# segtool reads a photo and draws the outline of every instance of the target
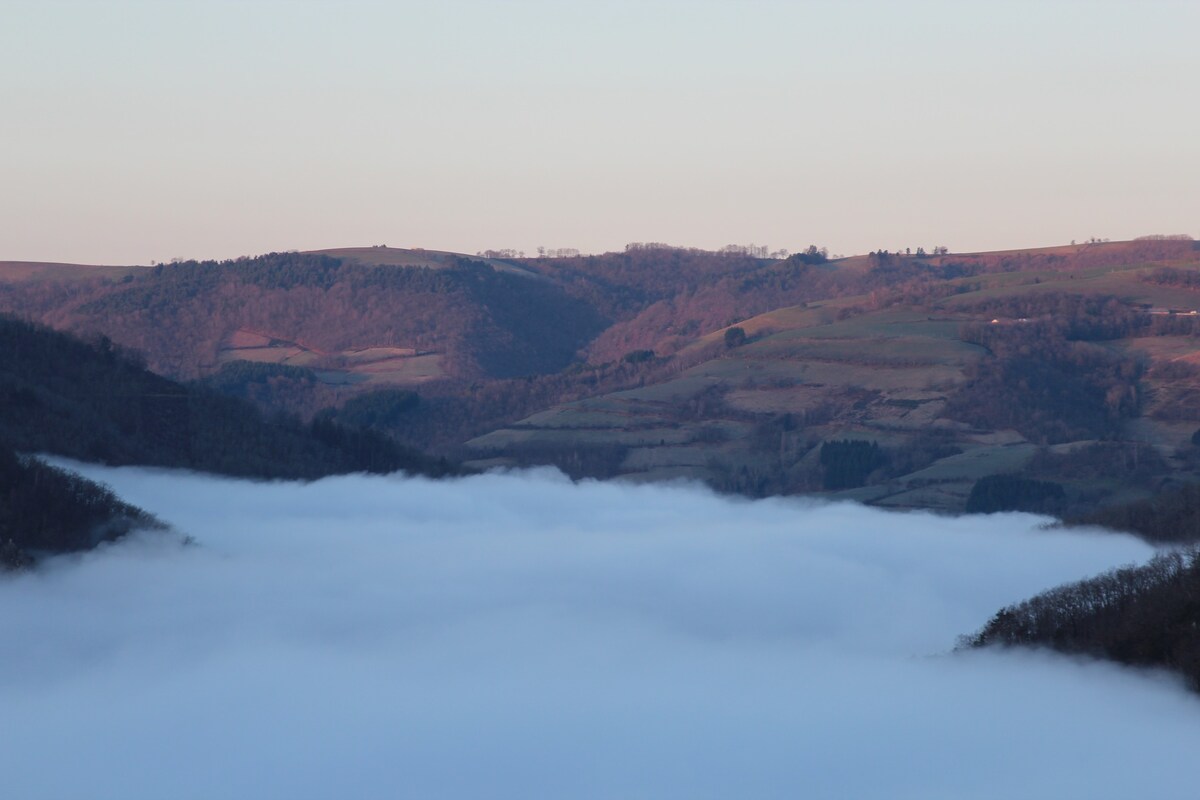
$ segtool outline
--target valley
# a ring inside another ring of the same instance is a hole
[[[1195,479],[1200,453],[1191,438],[1200,426],[1200,251],[1190,239],[1149,239],[992,253],[912,255],[884,251],[832,260],[815,246],[783,260],[645,244],[598,256],[504,260],[379,246],[271,255],[225,262],[186,262],[101,275],[0,264],[0,309],[76,333],[105,336],[142,355],[153,370],[248,398],[265,410],[360,424],[355,409],[369,404],[375,431],[480,469],[553,463],[571,475],[647,482],[686,479],[747,496],[817,494],[891,508],[962,512],[980,478],[1005,474],[1062,486],[1058,500],[1010,498],[1011,507],[1067,515],[1140,498]]]

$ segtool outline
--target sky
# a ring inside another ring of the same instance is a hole
[[[0,579],[0,772],[12,797],[181,798],[634,798],[1194,798],[1195,743],[1200,740],[1200,701],[1171,677],[1034,652],[950,653],[957,635],[974,631],[1002,606],[1062,582],[1151,557],[1151,547],[1126,535],[1043,530],[1044,519],[1023,515],[954,518],[785,499],[758,501],[719,497],[699,487],[570,482],[551,470],[434,481],[347,475],[310,484],[246,482],[146,469],[85,467],[83,471],[176,526],[174,534],[139,537],[80,556],[54,559],[34,573]]]
[[[709,248],[752,242],[795,251],[815,242],[836,254],[939,245],[962,251],[1063,244],[1075,240],[1186,233],[1200,237],[1199,107],[1192,101],[1200,59],[1194,40],[1200,9],[1194,1],[1039,0],[790,2],[684,0],[372,2],[368,0],[0,0],[0,259],[117,263],[233,257],[277,250],[381,244],[454,250],[569,248],[601,253],[640,240]]]

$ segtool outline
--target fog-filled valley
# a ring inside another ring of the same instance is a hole
[[[1200,2],[764,2],[644,0],[633,2],[0,0],[0,679],[0,800],[761,800],[1197,800],[1200,690],[1200,111],[1194,102]]]
[[[572,482],[551,470],[438,480],[354,475],[301,483],[239,481],[181,472],[59,463],[76,468],[173,527],[173,533],[143,533],[80,555],[58,557],[1,581],[0,754],[7,794],[16,797],[229,798],[384,797],[1186,797],[1200,728],[1199,702],[1173,677],[1025,650],[952,652],[957,636],[976,630],[999,608],[1056,585],[1153,556],[1152,546],[1124,534],[1046,529],[1046,518],[1023,515],[947,517],[789,499],[751,501],[717,496],[697,486]]]

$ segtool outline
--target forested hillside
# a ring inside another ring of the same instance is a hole
[[[214,371],[229,350],[242,349],[232,339],[240,330],[266,340],[257,353],[286,343],[292,346],[280,359],[302,354],[305,362],[336,368],[355,351],[384,347],[438,354],[441,374],[462,378],[504,377],[557,371],[567,365],[579,349],[606,324],[594,308],[569,296],[551,282],[496,270],[475,260],[459,259],[442,269],[381,267],[317,254],[277,253],[225,262],[184,262],[159,266],[116,280],[100,279],[61,283],[23,283],[0,286],[0,309],[25,314],[69,331],[102,333],[123,346],[144,354],[151,369],[176,378],[194,378]]]
[[[1008,646],[1048,647],[1062,652],[1106,658],[1126,665],[1165,668],[1182,674],[1193,689],[1200,692],[1200,543],[1200,483],[1161,491],[1148,499],[1109,507],[1069,520],[1072,525],[1100,526],[1132,533],[1154,543],[1185,547],[1158,556],[1145,566],[1119,568],[1090,579],[1059,587],[999,611],[981,630],[963,640],[963,647]]]
[[[1193,690],[1200,691],[1200,549],[1158,555],[1148,565],[1118,569],[1100,576],[1051,590],[998,612],[981,631],[963,640],[967,647],[983,647],[992,645],[1049,647],[1062,652],[1102,657],[1131,666],[1167,668],[1183,675]]]
[[[39,556],[86,550],[102,542],[115,540],[135,529],[164,529],[164,525],[151,515],[120,500],[106,488],[72,473],[48,465],[32,457],[18,455],[6,446],[0,445],[0,571],[25,568],[32,565]]]
[[[468,443],[482,463],[551,461],[571,471],[592,463],[600,476],[622,474],[647,479],[693,476],[724,490],[754,495],[826,491],[870,503],[962,511],[981,478],[1009,477],[1010,483],[986,483],[975,492],[980,511],[1021,508],[1068,513],[1152,493],[1166,477],[1191,479],[1195,462],[1191,434],[1200,424],[1200,407],[1187,401],[1200,380],[1197,314],[1200,296],[1187,280],[1200,264],[1200,252],[1191,240],[1150,240],[998,254],[916,254],[876,251],[867,256],[827,262],[818,249],[783,261],[734,264],[693,286],[680,286],[670,302],[648,297],[593,343],[591,367],[604,362],[593,354],[639,345],[618,358],[641,366],[628,381],[572,397]],[[626,280],[638,261],[675,257],[683,264],[688,253],[667,254],[651,250],[572,260],[565,268],[587,285]],[[830,448],[860,441],[872,458],[848,471]],[[715,291],[690,318],[688,298]],[[772,308],[762,314],[739,316],[760,302]]]
[[[701,480],[720,490],[751,495],[822,493],[890,507],[988,511],[1026,509],[1071,516],[1151,496],[1168,484],[1200,479],[1200,279],[1200,248],[1181,237],[991,253],[946,253],[943,248],[880,249],[861,256],[832,259],[817,245],[783,259],[736,247],[714,252],[642,242],[615,253],[551,258],[486,257],[380,247],[277,254],[219,262],[184,262],[122,272],[17,268],[0,287],[0,306],[55,327],[104,336],[172,379],[196,379],[183,405],[167,390],[142,392],[137,420],[130,409],[111,412],[125,430],[175,431],[173,407],[218,417],[222,395],[253,403],[268,416],[285,413],[305,421],[277,422],[300,437],[277,441],[274,457],[305,462],[314,435],[341,450],[376,447],[329,431],[357,430],[480,466],[554,464],[575,476]],[[107,457],[134,458],[117,436],[95,437],[86,426],[70,438]],[[242,456],[218,454],[224,437],[196,433],[187,445],[217,467]]]
[[[1200,483],[1194,483],[1161,491],[1146,499],[1112,506],[1074,517],[1067,521],[1074,525],[1091,525],[1134,533],[1148,541],[1163,544],[1200,543]]]
[[[231,475],[270,478],[310,478],[350,471],[388,472],[401,469],[415,473],[439,475],[452,471],[448,462],[430,458],[370,431],[347,428],[327,421],[307,424],[281,414],[268,419],[252,404],[200,387],[184,385],[147,371],[138,360],[102,337],[90,343],[22,320],[0,317],[0,444],[23,452],[50,453],[109,464],[140,464],[188,468]]]

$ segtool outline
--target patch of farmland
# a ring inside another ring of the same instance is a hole
[[[146,266],[87,265],[51,262],[9,261],[0,261],[0,282],[72,281],[99,278],[107,278],[116,280],[151,268]]]
[[[682,467],[706,467],[714,455],[710,450],[702,447],[680,446],[658,446],[654,447],[641,447],[631,449],[622,465],[624,471],[646,471]]]
[[[509,447],[539,443],[560,444],[613,444],[634,447],[687,444],[694,441],[696,431],[680,427],[663,427],[638,430],[581,429],[577,428],[542,429],[502,428],[466,442],[467,447],[474,450],[504,449]]]
[[[656,483],[677,481],[704,482],[712,478],[711,470],[702,467],[688,466],[670,466],[655,468],[638,472],[632,472],[621,475],[619,480],[636,484],[645,483]]]
[[[975,345],[956,340],[919,336],[906,336],[863,338],[815,338],[798,336],[798,332],[788,332],[747,347],[745,357],[758,359],[767,358],[785,358],[795,360],[835,361],[872,366],[920,366],[940,364],[961,364],[978,357],[983,350]]]
[[[285,364],[296,366],[310,366],[322,357],[305,348],[295,345],[275,345],[277,346],[255,347],[223,348],[218,353],[217,360],[219,364],[240,360],[261,363]]]
[[[873,501],[873,505],[894,508],[928,509],[957,512],[962,510],[973,486],[973,481],[965,480],[961,481],[952,481],[910,489],[885,496]]]
[[[652,403],[670,404],[689,399],[722,382],[688,370],[682,377],[656,384],[612,393],[606,397]]]
[[[581,403],[574,403],[537,413],[515,424],[514,427],[549,428],[597,428],[622,429],[634,426],[660,426],[670,421],[664,416],[647,412],[643,409],[626,403],[624,410],[613,410],[614,403],[606,404],[609,408],[597,408],[585,402]]]
[[[1121,344],[1124,349],[1143,353],[1155,362],[1181,361],[1200,365],[1200,340],[1187,336],[1158,336],[1156,337],[1139,337],[1122,340]]]
[[[973,481],[989,475],[1018,471],[1026,465],[1038,449],[1036,445],[1026,442],[1019,444],[978,447],[959,454],[943,458],[926,468],[904,476],[903,481],[909,485],[918,482],[943,482],[957,480]]]
[[[803,384],[784,388],[738,389],[725,395],[725,402],[736,410],[759,414],[771,414],[794,413],[809,411],[818,407],[829,397],[829,390],[824,386]]]
[[[429,353],[416,356],[392,358],[354,366],[350,370],[355,374],[366,376],[368,384],[411,385],[424,383],[441,377],[445,374],[441,363],[442,355],[434,353]]]
[[[403,358],[412,358],[418,356],[418,351],[413,348],[387,347],[370,347],[357,350],[347,351],[341,354],[341,358],[347,363],[352,365],[369,364]]]
[[[463,260],[485,264],[496,270],[531,278],[542,279],[535,272],[507,261],[436,250],[396,248],[383,246],[367,247],[333,248],[308,252],[327,255],[345,260],[373,266],[442,269],[455,267]]]

